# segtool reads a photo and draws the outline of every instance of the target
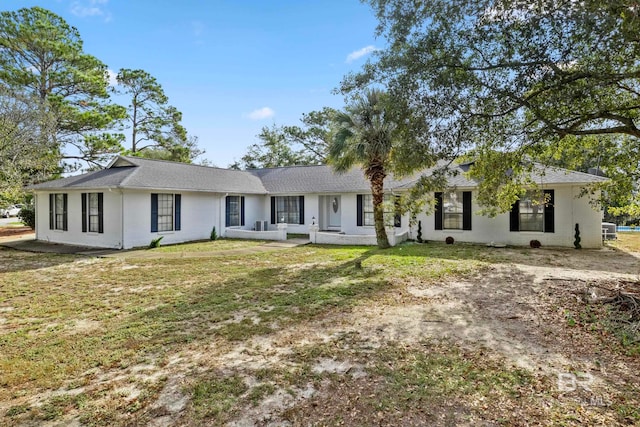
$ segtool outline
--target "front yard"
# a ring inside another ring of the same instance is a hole
[[[0,425],[74,424],[79,425],[266,425],[273,422],[300,425],[551,425],[640,424],[640,343],[621,339],[607,321],[607,309],[584,296],[620,286],[639,292],[640,255],[635,252],[640,236],[622,235],[617,249],[581,250],[488,248],[474,245],[406,244],[383,252],[371,248],[307,246],[261,253],[240,253],[255,242],[216,242],[182,246],[185,252],[229,251],[227,255],[186,257],[105,259],[25,253],[0,248]],[[182,250],[175,246],[156,252]]]

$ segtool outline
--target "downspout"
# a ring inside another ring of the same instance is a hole
[[[224,213],[223,208],[224,210],[225,205],[224,201],[229,194],[230,193],[225,193],[225,195],[220,198],[219,203],[220,204],[219,211],[220,211],[219,218],[219,225],[220,235],[224,237],[226,237],[226,231],[223,227],[223,221]]]
[[[33,205],[34,209],[35,225],[35,240],[39,240],[38,237],[39,233],[38,220],[38,193],[34,191],[34,196]]]
[[[125,235],[124,228],[125,230],[124,215],[124,192],[121,188],[120,190],[121,200],[121,238],[120,249],[124,249],[124,241]]]

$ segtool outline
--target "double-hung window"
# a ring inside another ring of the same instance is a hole
[[[534,197],[534,193],[528,193],[517,202],[519,205],[519,227],[520,231],[537,231],[542,232],[544,229],[544,199],[539,197]]]
[[[225,205],[226,209],[225,226],[228,227],[233,227],[244,226],[244,196],[226,196]]]
[[[434,216],[435,220],[434,230],[472,230],[472,205],[471,201],[472,191],[449,191],[447,192],[439,192],[435,193],[435,199],[436,203]]]
[[[55,230],[61,230],[66,231],[68,228],[68,216],[67,212],[68,204],[68,195],[65,193],[56,193],[54,194],[49,194],[49,217],[50,229]]]
[[[180,230],[181,218],[181,194],[155,193],[151,193],[151,232],[165,232],[169,231]]]
[[[271,223],[304,224],[304,196],[275,196],[271,198]]]
[[[363,194],[361,195],[357,195],[357,212],[358,210],[357,223],[358,226],[374,226],[375,224],[373,202],[373,196],[370,194]],[[401,216],[398,209],[399,207],[399,196],[394,196],[390,194],[385,194],[383,202],[384,216],[385,225],[392,224],[396,227],[401,227]]]
[[[463,229],[463,193],[458,191],[459,192],[445,192],[442,197],[443,207],[443,229]]]
[[[103,193],[81,193],[82,213],[82,231],[84,232],[103,233]]]
[[[554,190],[545,190],[541,193],[539,192],[529,191],[517,201],[513,204],[510,216],[510,231],[525,231],[554,233]]]

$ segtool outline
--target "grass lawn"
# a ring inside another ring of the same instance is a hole
[[[21,227],[25,225],[23,222],[19,221],[15,221],[8,223],[7,226],[12,227]]]
[[[640,232],[617,232],[617,240],[607,242],[607,244],[613,247],[618,248],[625,251],[632,252],[640,253]]]
[[[308,246],[266,253],[206,257],[153,259],[99,259],[61,255],[24,253],[0,248],[0,425],[20,425],[77,420],[86,425],[141,425],[160,418],[168,425],[221,425],[231,421],[259,424],[273,418],[297,424],[350,425],[382,425],[484,423],[521,424],[528,419],[544,424],[639,420],[636,382],[612,391],[610,408],[586,410],[557,391],[554,374],[522,366],[484,345],[468,344],[433,331],[443,323],[422,310],[431,305],[446,307],[446,296],[433,291],[476,278],[496,277],[495,269],[516,259],[533,266],[530,249],[503,250],[472,245],[406,244],[383,252],[373,248]],[[248,247],[259,243],[226,239],[153,249],[158,252],[205,252]],[[538,262],[559,262],[571,252],[537,251]],[[615,245],[624,251],[639,244],[625,234]],[[602,346],[621,355],[612,337],[604,336]],[[561,308],[552,307],[549,315],[564,319]],[[575,332],[561,320],[561,331]],[[476,309],[471,304],[460,313]],[[451,304],[451,313],[461,308]]]
[[[184,244],[161,246],[152,250],[156,252],[165,252],[169,253],[174,252],[211,252],[249,248],[261,245],[265,243],[265,241],[259,240],[250,240],[228,239],[224,238],[213,241],[204,241]]]

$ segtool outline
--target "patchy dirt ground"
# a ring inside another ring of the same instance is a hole
[[[511,418],[507,424],[547,424],[554,418],[550,408],[566,407],[575,412],[568,424],[600,422],[604,425],[620,424],[620,417],[606,409],[616,399],[638,398],[640,359],[627,355],[619,348],[609,351],[616,343],[607,337],[570,322],[567,313],[581,308],[580,297],[584,292],[598,292],[598,286],[614,288],[621,281],[637,281],[640,276],[640,254],[625,254],[608,249],[593,251],[544,250],[528,252],[504,250],[503,256],[512,262],[494,265],[478,274],[438,283],[422,283],[409,280],[396,283],[398,292],[394,297],[359,307],[347,315],[283,330],[274,335],[256,338],[231,348],[221,348],[213,344],[207,349],[185,349],[180,356],[186,365],[216,365],[222,372],[240,374],[248,385],[256,386],[255,373],[265,369],[294,370],[299,367],[291,354],[318,344],[350,349],[351,358],[319,357],[312,370],[317,373],[331,373],[342,379],[321,382],[318,388],[310,381],[305,387],[277,389],[253,406],[246,407],[228,426],[324,425],[327,418],[340,412],[342,421],[334,424],[385,425],[495,425],[472,414],[467,409],[470,402],[451,402],[425,405],[423,413],[404,413],[395,418],[368,412],[370,408],[357,406],[362,394],[374,394],[382,379],[366,373],[367,353],[391,344],[410,347],[420,342],[458,346],[468,352],[469,359],[479,355],[487,361],[495,360],[526,370],[541,380],[537,392],[545,391],[560,402],[547,402],[548,396],[529,403],[540,404],[541,408],[479,407],[480,411],[504,411],[506,416],[521,413],[522,418]],[[178,413],[166,423],[157,418],[151,425],[170,425],[181,420]],[[180,402],[183,397],[177,392],[175,399]]]
[[[97,369],[87,375],[90,380],[75,390],[69,385],[66,394],[104,388],[105,401],[114,390],[125,400],[136,401],[141,393],[131,379],[159,387],[143,407],[126,424],[155,426],[198,425],[203,418],[211,425],[247,426],[340,425],[634,425],[640,398],[640,357],[628,354],[615,339],[585,317],[585,296],[599,295],[620,286],[638,286],[640,279],[640,254],[605,249],[599,250],[534,250],[494,249],[503,260],[473,273],[435,282],[404,277],[392,282],[393,291],[335,315],[282,328],[273,334],[255,336],[243,341],[214,340],[207,345],[187,343],[164,361],[150,360],[145,364],[107,371]],[[445,372],[439,377],[443,383],[464,376],[464,382],[450,387],[470,388],[452,398],[438,396],[441,384],[433,383],[434,393],[425,393],[422,401],[392,408],[382,405],[396,375],[400,394],[414,386],[401,378],[422,374],[408,369],[424,354],[440,356],[428,360],[421,369]],[[485,371],[527,377],[521,387],[502,392],[498,376],[496,389],[474,389],[474,377]],[[215,407],[203,416],[194,388],[210,396],[221,396]],[[92,422],[71,416],[63,422],[80,426]],[[232,321],[257,321],[249,312]],[[202,384],[202,376],[211,375],[211,382]],[[96,327],[88,323],[76,325],[80,328]],[[231,403],[227,396],[244,397]]]
[[[13,237],[26,235],[34,233],[34,230],[29,227],[23,226],[18,226],[14,227],[0,227],[0,239],[3,238]]]

